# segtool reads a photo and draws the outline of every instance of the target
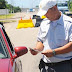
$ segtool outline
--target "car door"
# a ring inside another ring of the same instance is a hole
[[[8,36],[4,28],[2,28],[2,32],[0,33],[2,33],[4,37],[3,37],[7,45],[6,45],[8,50],[9,56],[10,54],[10,59],[12,66],[12,71],[15,72],[15,66],[16,62],[15,64],[16,60],[14,59],[13,58],[14,53],[15,55],[14,49],[9,37]]]

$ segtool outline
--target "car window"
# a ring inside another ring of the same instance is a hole
[[[0,58],[8,58],[9,57],[9,53],[8,52],[7,47],[3,38],[1,32],[0,33]]]
[[[4,28],[2,28],[4,33],[9,46],[10,46],[10,49],[13,54],[14,50],[11,42]]]

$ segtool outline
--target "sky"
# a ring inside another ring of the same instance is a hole
[[[22,8],[33,8],[37,6],[37,4],[38,6],[41,0],[5,0],[9,3],[7,4],[11,4],[15,6],[18,6]],[[69,1],[67,0],[56,0],[59,1]]]
[[[12,4],[12,5],[21,7],[22,8],[32,8],[39,4],[40,0],[5,0],[9,3],[7,4]]]

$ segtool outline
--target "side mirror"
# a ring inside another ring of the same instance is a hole
[[[25,47],[16,47],[14,48],[15,52],[15,55],[13,57],[14,59],[27,53],[28,51],[29,50]]]

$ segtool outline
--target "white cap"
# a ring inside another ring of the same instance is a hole
[[[57,4],[56,1],[57,0],[41,0],[41,1],[39,5],[39,13],[38,11],[37,15],[42,16],[46,14],[49,8],[51,8]]]

